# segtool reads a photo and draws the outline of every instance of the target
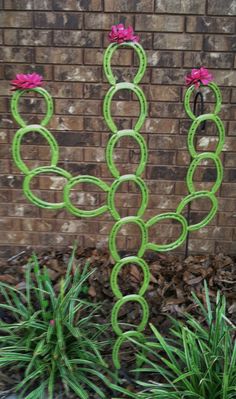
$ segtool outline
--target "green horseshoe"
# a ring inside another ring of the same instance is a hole
[[[147,112],[147,104],[145,96],[143,92],[139,87],[132,83],[123,82],[115,85],[110,88],[105,97],[103,105],[103,111],[104,117],[108,126],[113,133],[117,133],[118,131],[116,124],[113,121],[111,114],[111,102],[115,93],[121,90],[127,89],[132,91],[137,95],[140,105],[140,115],[135,125],[134,129],[135,131],[139,131],[143,124],[146,118]]]
[[[85,183],[93,184],[97,186],[103,190],[105,192],[109,192],[110,187],[104,182],[101,180],[99,178],[87,175],[82,175],[84,176],[78,176],[73,178],[65,185],[64,190],[64,200],[66,208],[73,214],[79,217],[95,217],[102,214],[108,210],[108,206],[104,205],[94,210],[82,210],[73,205],[70,199],[70,192],[76,184]]]
[[[56,141],[52,135],[45,127],[38,125],[30,125],[19,129],[15,135],[13,140],[12,149],[12,154],[15,162],[17,166],[22,172],[26,174],[26,175],[30,173],[29,169],[23,161],[21,157],[20,152],[21,141],[24,135],[30,132],[36,132],[43,136],[47,141],[50,147],[52,157],[50,166],[56,166],[58,161],[59,156],[59,152],[58,145]]]
[[[147,63],[147,60],[145,52],[143,48],[139,43],[131,42],[125,42],[123,43],[119,43],[121,44],[114,43],[109,46],[105,52],[104,56],[104,60],[103,64],[104,72],[109,83],[112,85],[116,84],[116,79],[113,74],[112,71],[111,63],[112,57],[115,51],[120,48],[125,47],[129,47],[134,49],[138,56],[139,62],[139,66],[138,71],[136,75],[133,80],[133,84],[139,84],[145,72]]]
[[[26,123],[22,117],[20,116],[18,108],[19,100],[21,96],[29,92],[35,92],[43,96],[44,99],[46,103],[46,108],[47,108],[45,117],[43,119],[40,123],[41,126],[46,126],[49,122],[53,114],[53,102],[52,98],[48,92],[44,89],[39,87],[35,88],[26,90],[16,90],[13,95],[11,101],[11,111],[13,116],[15,120],[21,127],[25,127]]]
[[[220,91],[218,86],[214,83],[212,82],[207,85],[213,92],[215,97],[216,103],[215,108],[213,114],[217,114],[219,113],[221,109],[222,99],[221,91]],[[190,105],[190,101],[192,93],[195,91],[195,87],[196,86],[192,85],[187,90],[185,94],[184,102],[185,110],[189,117],[193,120],[194,120],[197,118],[193,113]]]
[[[114,345],[113,346],[112,355],[113,363],[116,369],[120,369],[121,367],[120,359],[119,358],[119,354],[121,347],[125,341],[129,340],[129,338],[136,338],[139,342],[143,343],[145,342],[145,338],[143,334],[137,331],[126,331],[128,332],[124,332],[122,335],[118,336],[118,337]],[[136,366],[139,367],[143,362],[142,360],[138,359],[137,358]]]
[[[120,174],[114,162],[113,157],[114,148],[118,141],[123,137],[130,137],[134,138],[139,145],[140,149],[140,162],[138,167],[135,173],[136,176],[140,176],[143,172],[145,168],[147,162],[148,154],[146,143],[142,136],[137,132],[133,130],[121,130],[123,131],[118,131],[116,134],[111,136],[107,145],[106,152],[106,161],[110,171],[115,178],[119,178]]]
[[[145,211],[148,203],[148,189],[146,185],[143,180],[139,177],[135,175],[124,175],[115,180],[110,189],[108,196],[108,206],[111,213],[115,220],[119,220],[120,216],[116,209],[115,204],[115,195],[118,188],[121,183],[125,182],[129,182],[131,181],[136,183],[140,189],[141,193],[141,205],[136,216],[141,217]]]
[[[195,119],[192,124],[189,130],[188,139],[188,147],[190,154],[194,159],[198,154],[195,149],[194,142],[194,138],[197,130],[199,126],[202,122],[211,120],[215,123],[219,134],[219,139],[217,147],[215,151],[215,155],[219,155],[222,150],[224,145],[225,135],[224,125],[223,124],[219,117],[213,114],[203,114]]]
[[[173,243],[167,244],[156,244],[148,242],[146,246],[146,249],[150,249],[159,252],[163,252],[174,249],[181,245],[185,240],[187,235],[187,222],[185,218],[181,215],[173,212],[168,212],[170,213],[165,213],[158,215],[155,216],[148,221],[146,223],[146,227],[149,228],[154,225],[154,224],[166,219],[171,219],[176,220],[181,223],[182,227],[182,231],[180,236]]]
[[[138,257],[134,256],[130,256],[125,258],[124,258],[117,262],[115,266],[113,267],[111,275],[110,280],[111,287],[114,294],[119,299],[123,297],[122,293],[119,288],[118,281],[118,276],[120,271],[125,265],[130,264],[134,264],[138,266],[142,269],[143,275],[143,281],[142,285],[139,290],[138,295],[142,296],[143,295],[144,295],[149,285],[150,279],[150,273],[149,268],[146,262],[142,259]]]
[[[52,166],[51,167],[43,166],[44,167],[39,167],[32,170],[25,178],[23,184],[23,189],[26,196],[31,202],[40,207],[49,209],[56,210],[64,208],[65,204],[64,202],[60,203],[50,203],[46,201],[42,200],[34,195],[31,190],[30,187],[31,180],[36,176],[40,174],[41,173],[54,173],[65,178],[65,179],[70,180],[72,177],[70,173],[58,167]]]
[[[140,248],[138,252],[138,257],[142,257],[145,251],[146,244],[148,239],[147,230],[145,224],[142,219],[136,216],[130,216],[123,218],[116,222],[112,228],[112,229],[109,235],[109,246],[111,254],[114,260],[117,262],[121,259],[119,255],[116,246],[116,236],[120,228],[125,225],[129,223],[133,223],[137,225],[140,229],[141,233],[141,244]]]
[[[123,297],[116,302],[112,310],[111,321],[114,332],[118,335],[122,335],[124,333],[123,332],[119,326],[118,319],[118,314],[120,310],[121,307],[128,302],[137,302],[141,305],[142,309],[143,315],[142,319],[140,323],[137,327],[137,332],[143,331],[147,324],[149,316],[149,309],[148,305],[146,301],[142,296],[134,294],[130,295],[128,295],[124,297]]]
[[[214,153],[208,152],[207,152],[199,154],[196,158],[194,158],[189,167],[186,180],[187,182],[188,189],[191,194],[197,191],[194,186],[193,180],[194,174],[196,170],[197,167],[202,160],[210,159],[214,161],[216,168],[217,173],[217,177],[216,181],[210,191],[214,194],[217,192],[222,182],[223,178],[223,167],[221,161],[218,156]]]
[[[198,191],[185,197],[180,203],[178,207],[176,212],[179,214],[183,211],[184,207],[190,202],[196,199],[201,198],[208,198],[210,199],[212,203],[212,207],[208,215],[200,222],[196,224],[188,226],[188,231],[194,231],[206,226],[213,218],[215,215],[217,211],[218,207],[218,203],[217,199],[213,193],[212,192],[204,191]]]

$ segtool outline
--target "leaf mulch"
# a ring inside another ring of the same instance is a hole
[[[204,293],[203,284],[206,279],[213,302],[218,290],[227,297],[228,316],[235,325],[236,323],[236,258],[222,254],[212,255],[200,255],[190,256],[184,260],[180,256],[158,254],[154,256],[149,255],[146,259],[150,267],[151,277],[149,288],[145,296],[149,304],[150,312],[150,321],[164,334],[168,333],[170,323],[167,315],[177,318],[182,318],[185,312],[189,312],[199,318],[198,311],[191,298],[191,292],[195,292],[204,301]],[[101,322],[109,321],[112,306],[115,301],[110,286],[110,276],[114,263],[108,252],[92,248],[83,249],[78,248],[76,252],[74,267],[82,266],[88,261],[91,267],[96,269],[90,277],[87,289],[88,295],[92,301],[99,302],[103,301]],[[48,268],[56,289],[59,284],[60,279],[65,273],[72,249],[70,247],[63,250],[51,249],[45,252],[37,253],[40,265]],[[24,276],[25,269],[30,258],[30,252],[26,251],[0,264],[0,280],[20,288],[24,289],[25,285]],[[142,283],[142,273],[138,267],[133,264],[123,268],[119,275],[119,284],[124,295],[137,293]],[[120,309],[119,320],[127,323],[137,325],[141,316],[139,306],[133,303],[128,304]],[[146,333],[150,333],[148,327]],[[95,399],[95,395],[90,398]],[[2,388],[0,384],[0,393]]]

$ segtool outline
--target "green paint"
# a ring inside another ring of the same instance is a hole
[[[145,73],[147,62],[145,52],[140,44],[131,42],[126,43],[109,45],[105,53],[103,66],[106,77],[111,86],[104,99],[103,110],[105,121],[112,134],[108,142],[106,150],[106,157],[107,165],[114,179],[110,186],[97,177],[82,175],[74,177],[62,168],[57,167],[59,156],[59,151],[57,143],[52,135],[45,127],[51,119],[53,112],[53,101],[49,93],[44,89],[38,88],[25,91],[21,90],[14,92],[11,103],[13,117],[20,127],[13,140],[12,151],[13,157],[18,168],[26,175],[23,184],[23,189],[26,196],[31,202],[40,207],[55,210],[65,208],[73,215],[84,218],[95,217],[109,211],[115,221],[109,236],[109,248],[113,258],[116,263],[112,271],[110,281],[112,291],[117,300],[113,308],[111,321],[114,330],[118,337],[113,348],[113,362],[116,368],[120,369],[120,348],[127,339],[134,338],[142,342],[144,338],[142,332],[147,325],[149,314],[149,308],[144,296],[148,288],[150,277],[150,272],[148,266],[143,257],[146,250],[152,250],[162,252],[178,248],[185,240],[188,232],[200,229],[208,224],[216,214],[218,206],[218,202],[215,195],[221,184],[223,177],[223,168],[219,156],[224,145],[225,133],[223,123],[217,115],[221,108],[221,93],[216,83],[211,83],[207,86],[214,92],[216,104],[213,112],[196,117],[193,113],[190,102],[194,89],[193,85],[186,91],[184,103],[186,112],[192,120],[192,124],[189,130],[187,143],[192,160],[187,175],[187,185],[189,193],[179,204],[176,211],[156,215],[145,222],[142,218],[148,205],[148,188],[141,176],[147,164],[148,154],[146,143],[139,131],[144,124],[147,113],[147,102],[144,94],[138,85]],[[129,90],[137,96],[140,108],[140,113],[133,129],[125,129],[119,131],[111,115],[111,106],[114,94],[121,90]],[[24,135],[33,131],[41,136],[48,142],[51,153],[50,165],[29,170],[22,158],[20,152],[21,143]],[[65,179],[63,194],[63,203],[50,203],[39,198],[31,191],[31,182],[35,176],[40,176],[44,174],[53,174]],[[111,67],[112,57],[115,51],[124,47],[133,49],[137,54],[139,62],[138,70],[132,82],[117,83]],[[127,165],[127,174],[122,176],[115,162],[114,152],[117,144],[124,137],[131,137],[138,145],[140,149],[140,161],[134,174],[129,174],[129,165]],[[19,101],[21,96],[29,91],[38,93],[44,98],[46,105],[46,114],[39,125],[27,125],[19,111]],[[136,215],[122,218],[116,208],[115,200],[117,191],[123,182],[134,182],[141,194],[141,203]],[[108,195],[105,204],[94,210],[84,210],[80,209],[72,203],[71,194],[74,189],[80,190],[79,185],[85,183],[94,185]],[[121,229],[132,223],[139,227],[141,240],[136,256],[121,257],[117,248],[117,235]],[[181,235],[174,241],[168,244],[160,244],[149,241],[149,229],[157,223],[169,219],[181,225]],[[214,152],[209,152],[198,153],[194,144],[197,131],[200,125],[204,120],[215,124],[218,134],[218,143]],[[123,295],[118,283],[119,274],[124,266],[134,264],[142,271],[143,280],[137,294]],[[206,160],[210,160],[214,162],[217,174],[216,180],[209,191],[197,191],[194,182],[194,175],[200,163]],[[134,329],[124,332],[119,321],[119,309],[128,302],[136,302],[140,305],[142,312],[142,318],[139,325]],[[212,207],[208,214],[198,224],[190,225],[182,214],[189,203],[200,198],[211,200]]]

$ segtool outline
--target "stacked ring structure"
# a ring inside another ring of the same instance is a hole
[[[147,60],[144,50],[139,43],[127,42],[119,44],[113,43],[105,51],[103,67],[106,77],[111,86],[104,99],[103,112],[105,120],[112,134],[106,148],[106,159],[107,165],[114,179],[111,185],[94,176],[86,175],[73,176],[62,168],[58,167],[59,155],[59,148],[55,139],[46,127],[50,121],[53,114],[53,100],[49,93],[43,88],[39,87],[27,90],[18,90],[14,92],[11,102],[11,109],[14,119],[20,127],[14,137],[12,147],[13,158],[18,168],[25,176],[23,182],[23,190],[26,197],[34,204],[42,208],[56,210],[64,208],[73,215],[83,218],[90,218],[98,216],[106,212],[110,212],[115,222],[109,235],[109,248],[114,261],[116,262],[111,274],[110,283],[116,302],[112,310],[111,320],[113,329],[117,336],[112,355],[114,365],[117,370],[121,367],[120,354],[121,347],[127,340],[134,339],[140,342],[144,340],[143,332],[148,322],[149,314],[149,308],[145,296],[150,280],[150,272],[147,264],[143,257],[146,250],[161,252],[172,250],[183,244],[189,232],[197,230],[207,225],[214,217],[218,208],[216,193],[220,186],[223,178],[223,168],[220,158],[220,154],[223,148],[225,137],[224,125],[218,115],[220,111],[222,102],[221,93],[217,85],[213,82],[207,85],[209,90],[212,90],[215,98],[215,104],[213,112],[195,117],[191,107],[191,97],[195,89],[194,85],[188,88],[185,95],[184,104],[186,112],[192,121],[188,134],[187,146],[192,160],[187,173],[187,186],[189,193],[179,204],[175,212],[168,212],[156,215],[145,222],[143,216],[148,205],[148,187],[142,178],[148,159],[148,152],[146,143],[140,131],[147,115],[147,102],[142,89],[138,86],[146,70]],[[129,90],[136,95],[140,105],[140,113],[133,129],[118,130],[111,114],[111,106],[114,95],[121,90]],[[22,138],[32,132],[39,135],[46,140],[50,148],[51,158],[48,166],[40,166],[30,170],[22,158],[21,153]],[[135,51],[139,61],[138,70],[132,81],[117,83],[111,67],[113,53],[121,47],[131,48]],[[115,162],[114,151],[115,147],[123,137],[130,137],[136,142],[140,149],[140,161],[134,173],[121,174]],[[53,174],[65,179],[62,202],[55,203],[42,200],[32,190],[32,182],[35,176]],[[140,191],[141,197],[141,204],[136,214],[122,218],[117,209],[115,203],[117,191],[123,182],[134,182]],[[33,91],[44,98],[46,105],[46,113],[39,124],[28,124],[19,113],[19,103],[21,96]],[[95,209],[89,210],[80,209],[71,199],[72,192],[78,185],[88,183],[102,190],[106,195],[105,204]],[[140,229],[141,242],[136,256],[129,256],[121,257],[117,248],[117,236],[121,228],[130,223],[134,224]],[[181,232],[178,238],[169,244],[153,243],[149,237],[149,229],[156,224],[166,220],[177,222],[181,225]],[[205,120],[214,123],[218,133],[218,141],[215,151],[198,152],[194,144],[198,128]],[[119,286],[119,274],[124,266],[135,264],[142,272],[143,280],[137,293],[124,296]],[[213,161],[216,169],[216,181],[209,190],[196,190],[194,182],[194,175],[199,165],[208,160]],[[136,303],[141,307],[142,318],[138,326],[128,331],[124,331],[119,319],[120,308],[130,302]],[[183,213],[190,202],[203,198],[211,201],[211,208],[208,214],[199,223],[189,224]]]
[[[143,47],[139,43],[129,42],[118,44],[116,43],[110,44],[105,53],[103,66],[106,77],[111,86],[105,96],[103,106],[103,112],[106,123],[112,134],[108,142],[106,150],[106,159],[108,167],[114,179],[108,197],[108,204],[110,212],[115,220],[114,224],[109,235],[109,248],[112,256],[116,263],[111,273],[110,283],[116,302],[112,310],[111,321],[113,329],[117,336],[112,355],[115,368],[118,369],[121,367],[120,356],[120,351],[123,343],[131,338],[142,341],[144,337],[142,333],[148,323],[149,313],[149,308],[146,300],[144,296],[148,288],[150,279],[150,273],[149,268],[143,257],[145,251],[148,243],[148,234],[147,227],[142,218],[148,204],[148,189],[144,181],[141,176],[146,166],[148,158],[148,153],[146,143],[142,136],[139,132],[147,116],[147,104],[145,96],[141,88],[138,86],[146,70],[147,60]],[[133,129],[119,130],[112,118],[111,111],[112,100],[115,94],[121,90],[129,90],[137,97],[139,104],[140,111]],[[140,160],[136,171],[132,175],[127,169],[127,174],[120,175],[114,161],[114,149],[116,144],[124,137],[130,137],[135,140],[140,150]],[[112,57],[115,51],[123,47],[131,47],[136,53],[139,63],[138,70],[131,82],[125,82],[117,83],[112,71]],[[134,182],[137,186],[140,192],[141,198],[141,204],[136,214],[134,215],[122,218],[115,207],[115,198],[117,190],[123,182]],[[141,238],[141,244],[136,256],[126,256],[122,258],[119,253],[116,242],[118,233],[123,226],[132,223],[139,227]],[[119,274],[123,267],[133,264],[142,270],[143,281],[139,290],[136,294],[128,295],[123,295],[118,282]],[[128,331],[123,330],[119,321],[119,310],[129,302],[134,303],[138,303],[141,309],[142,317],[139,325],[133,327]]]

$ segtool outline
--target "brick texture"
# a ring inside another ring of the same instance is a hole
[[[0,0],[0,248],[0,258],[8,258],[29,247],[35,248],[58,247],[72,245],[75,240],[82,246],[107,247],[109,232],[114,222],[110,214],[105,214],[95,219],[79,219],[63,210],[53,211],[38,208],[27,201],[22,191],[23,176],[12,161],[11,144],[17,128],[11,117],[9,109],[10,101],[9,81],[18,73],[38,72],[45,77],[46,86],[55,100],[55,114],[48,125],[60,147],[60,160],[58,165],[74,175],[89,174],[102,178],[109,184],[113,181],[105,161],[105,149],[110,133],[102,117],[102,101],[109,87],[102,69],[103,53],[108,44],[107,35],[112,24],[122,23],[134,26],[148,57],[148,68],[141,84],[148,101],[148,116],[141,131],[149,147],[149,161],[143,176],[148,184],[150,195],[148,207],[145,216],[146,220],[155,214],[175,210],[178,204],[187,193],[185,179],[190,159],[186,146],[187,132],[191,123],[184,112],[183,103],[185,90],[184,77],[191,68],[203,65],[211,70],[222,91],[223,105],[220,114],[226,129],[226,142],[222,157],[225,170],[223,184],[217,195],[219,200],[219,212],[208,226],[190,235],[189,247],[190,253],[213,253],[221,251],[236,255],[236,121],[235,25],[236,5],[235,0],[20,0]],[[125,90],[116,94],[112,106],[112,114],[120,129],[129,129],[133,127],[139,111],[137,99]],[[44,139],[32,131],[22,141],[21,156],[30,168],[50,164],[50,151]],[[121,139],[114,152],[117,167],[121,174],[134,173],[139,163],[140,151],[134,140]],[[55,175],[47,176],[42,175],[32,180],[32,188],[40,198],[52,202],[62,202],[63,178]],[[124,184],[119,187],[116,197],[116,207],[122,216],[135,215],[140,201],[140,192],[135,184]],[[77,187],[72,196],[72,201],[84,210],[98,207],[106,201],[104,194],[99,188],[84,184]],[[130,80],[137,69],[137,59],[130,50],[119,50],[113,57],[114,72],[119,80]],[[153,242],[165,243],[177,238],[181,227],[168,221],[155,226],[149,232]],[[21,111],[28,122],[37,124],[43,116],[44,104],[42,100],[29,97],[21,100]],[[214,165],[206,162],[200,164],[195,174],[195,184],[200,190],[212,187],[216,173]],[[130,251],[137,250],[139,243],[138,230],[131,225],[121,231],[117,240],[119,248]],[[205,132],[198,137],[197,146],[199,150],[214,150],[217,141],[213,123],[207,123]],[[191,220],[195,223],[206,215],[210,207],[210,203],[199,200],[192,203]],[[214,99],[209,91],[206,95],[206,110],[212,110]],[[178,251],[184,253],[184,245]]]

